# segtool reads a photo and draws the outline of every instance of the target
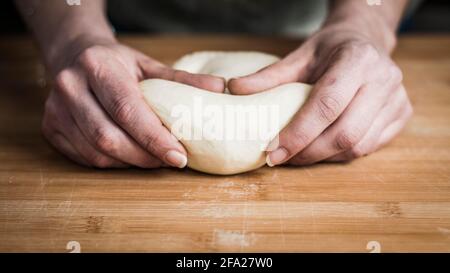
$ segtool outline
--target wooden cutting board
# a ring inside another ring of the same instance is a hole
[[[281,167],[265,168],[249,173],[232,176],[212,176],[188,170],[140,170],[103,170],[81,167],[67,160],[49,147],[39,132],[44,100],[50,87],[34,46],[27,37],[11,37],[0,42],[0,251],[23,251],[68,252],[66,247],[69,241],[78,241],[82,252],[113,251],[180,251],[184,252],[245,251],[269,252],[274,251],[295,252],[299,251],[368,252],[372,249],[383,252],[400,251],[450,251],[450,36],[409,36],[401,38],[394,57],[405,73],[405,84],[415,107],[414,117],[400,136],[386,148],[374,154],[347,164],[321,164],[304,168]],[[123,36],[122,41],[166,63],[170,63],[187,52],[198,50],[258,50],[283,55],[296,47],[301,41],[283,39],[215,36],[192,37],[165,36],[161,37]]]

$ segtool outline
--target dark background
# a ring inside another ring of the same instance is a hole
[[[400,29],[400,33],[411,32],[428,32],[435,33],[450,32],[450,0],[427,0],[422,2],[412,16],[404,21]],[[25,33],[26,29],[14,5],[13,1],[2,1],[2,7],[0,10],[0,35]]]

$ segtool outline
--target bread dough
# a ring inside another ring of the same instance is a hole
[[[279,58],[273,55],[257,52],[224,52],[204,51],[186,55],[179,59],[173,66],[173,68],[193,73],[208,74],[225,78],[227,81],[232,78],[238,77],[251,74],[279,60]]]
[[[270,141],[284,128],[307,99],[311,86],[303,83],[292,83],[284,84],[266,91],[250,95],[234,95],[219,93],[215,93],[180,83],[159,79],[150,79],[141,82],[140,86],[147,102],[163,123],[181,142],[188,152],[188,166],[193,169],[207,173],[224,175],[244,172],[256,169],[266,164],[266,154],[265,150]],[[277,61],[278,57],[258,52],[198,52],[183,57],[174,64],[174,68],[194,73],[210,74],[228,79],[253,73],[264,67]]]

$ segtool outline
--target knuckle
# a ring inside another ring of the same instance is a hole
[[[333,56],[338,56],[336,57],[342,58],[349,57],[352,52],[351,50],[352,48],[350,43],[344,43],[335,47],[333,52]]]
[[[71,72],[67,69],[63,69],[55,76],[54,83],[54,87],[55,89],[64,93],[68,93],[70,89],[70,85],[71,77],[72,77]]]
[[[152,134],[147,138],[144,148],[148,151],[154,151],[157,144],[159,140],[159,138],[156,134]]]
[[[297,148],[301,148],[306,147],[309,143],[309,138],[308,136],[305,132],[305,130],[299,129],[295,129],[292,134],[293,137],[292,138],[291,142],[293,146]],[[292,155],[292,152],[291,153]]]
[[[361,134],[356,130],[349,130],[347,129],[338,134],[335,140],[335,146],[339,151],[348,150],[353,148],[357,145],[361,138]]]
[[[358,146],[353,147],[350,151],[350,155],[349,157],[350,159],[354,159],[362,157],[367,155],[368,154],[367,150],[363,148],[364,147],[358,145]]]
[[[396,65],[392,64],[389,68],[389,73],[390,81],[395,84],[400,84],[403,80],[403,74],[400,68]]]
[[[78,61],[82,66],[89,68],[93,68],[97,67],[98,63],[98,55],[102,50],[103,46],[98,45],[94,45],[85,49],[79,54]]]
[[[378,60],[380,56],[380,55],[377,49],[372,45],[368,43],[363,43],[358,46],[359,50],[357,57],[359,57],[363,59],[364,60]]]
[[[168,77],[173,79],[173,81],[179,82],[184,80],[189,74],[187,72],[179,70],[169,70],[167,73],[169,74]]]
[[[369,43],[361,43],[349,42],[345,44],[338,50],[341,54],[341,56],[346,58],[358,60],[360,64],[361,63],[364,63],[374,61],[379,59],[380,55],[378,51],[374,46]]]
[[[329,123],[333,122],[338,116],[341,108],[341,106],[338,99],[334,96],[328,95],[321,97],[318,102],[318,107],[319,117],[323,120]]]
[[[119,145],[118,144],[114,134],[110,131],[103,128],[98,128],[94,133],[93,137],[94,139],[95,146],[103,152],[107,153],[108,154],[114,154],[117,150]]]
[[[134,108],[127,97],[116,97],[118,98],[114,99],[111,107],[112,113],[118,123],[123,124],[127,124],[132,122],[134,117],[135,112]]]
[[[170,149],[170,145],[168,145],[166,137],[160,130],[153,130],[146,134],[146,138],[141,143],[145,146],[143,146],[145,150],[149,152],[158,158],[158,159],[163,160],[162,156],[161,155],[166,149]]]
[[[149,78],[159,78],[166,79],[167,77],[166,67],[163,65],[159,64],[155,64],[153,60],[144,60],[145,67],[145,71]]]
[[[94,167],[101,168],[107,168],[111,167],[113,163],[112,160],[98,153],[93,153],[88,156],[88,160]]]

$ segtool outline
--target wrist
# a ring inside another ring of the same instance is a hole
[[[116,44],[117,42],[114,36],[107,36],[103,34],[87,33],[82,33],[77,36],[75,36],[70,39],[66,39],[61,43],[57,45],[53,46],[47,51],[46,58],[46,64],[50,71],[50,73],[55,74],[63,68],[73,63],[77,56],[86,49],[93,46],[98,45],[107,45]]]
[[[366,9],[360,9],[354,8],[353,10],[349,8],[350,9],[337,9],[330,14],[322,27],[322,30],[327,30],[335,32],[346,32],[353,33],[358,36],[364,38],[379,49],[389,54],[392,52],[395,47],[397,42],[396,31],[384,18],[377,13]]]
[[[45,62],[51,73],[56,73],[65,66],[72,62],[77,55],[87,48],[96,45],[104,45],[118,43],[109,25],[96,23],[80,25],[76,23],[72,24],[70,19],[68,19],[57,29],[47,41],[41,44]]]

